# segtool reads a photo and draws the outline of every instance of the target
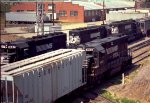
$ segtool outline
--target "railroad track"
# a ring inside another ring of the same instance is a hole
[[[81,103],[114,103],[112,102],[98,93],[97,94],[98,90],[96,93],[93,89],[92,91],[88,91],[87,93],[82,94],[79,98],[81,99]]]
[[[145,41],[143,42],[142,42],[139,44],[133,46],[129,48],[132,52],[136,51],[144,47],[150,46],[150,39]]]
[[[133,64],[137,63],[149,56],[150,48],[150,40],[147,40],[139,44],[132,46],[134,47],[128,48],[131,50],[132,54]]]

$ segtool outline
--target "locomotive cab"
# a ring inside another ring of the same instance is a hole
[[[150,18],[146,18],[138,21],[139,22],[141,31],[144,35],[145,36],[150,35]]]
[[[3,65],[14,62],[15,61],[21,60],[23,58],[27,58],[28,56],[28,45],[25,43],[21,41],[17,41],[15,42],[10,42],[2,43],[1,46],[1,65]]]

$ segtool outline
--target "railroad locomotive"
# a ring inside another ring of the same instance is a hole
[[[58,50],[56,49],[66,48],[66,34],[61,32],[57,32],[53,33],[44,35],[34,36],[34,37],[22,40],[17,40],[17,41],[1,43],[1,65],[10,63],[21,60],[38,55],[51,51]]]
[[[144,36],[150,36],[150,18],[142,18],[144,19],[139,19],[135,21],[138,22],[142,33]]]
[[[70,31],[69,32],[69,43],[70,47],[74,46],[88,42],[97,38],[105,38],[109,36],[111,32],[111,30],[108,25],[103,25],[99,26],[94,26],[82,28],[74,29]]]
[[[84,63],[84,67],[87,69],[87,73],[88,79],[87,78],[88,84],[93,84],[95,83],[104,77],[109,77],[117,73],[122,70],[128,66],[132,64],[132,59],[130,51],[128,49],[128,38],[125,34],[125,36],[117,37],[109,37],[102,39],[96,39],[87,43],[79,45],[78,49],[82,49],[86,51],[86,59]]]
[[[113,22],[109,24],[111,28],[111,35],[114,36],[118,36],[118,34],[122,36],[123,35],[127,35],[128,37],[128,41],[129,43],[137,40],[145,36],[142,34],[141,29],[138,22],[137,21],[130,19],[132,20],[125,20]]]

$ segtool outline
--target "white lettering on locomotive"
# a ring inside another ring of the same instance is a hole
[[[90,36],[90,38],[100,37],[100,32],[96,32],[98,33],[92,33]]]
[[[86,51],[94,51],[94,49],[92,48],[86,48]]]
[[[111,47],[106,49],[108,55],[109,54],[110,54],[114,52],[118,51],[118,45]]]
[[[37,52],[44,51],[45,50],[52,49],[53,46],[52,43],[48,43],[50,44],[45,44],[37,46],[36,45]]]

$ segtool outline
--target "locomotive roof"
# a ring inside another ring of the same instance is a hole
[[[91,47],[95,48],[100,51],[101,51],[105,52],[103,51],[104,49],[102,45],[103,44],[114,41],[121,39],[121,38],[125,38],[126,37],[127,38],[126,34],[125,36],[119,37],[112,37],[112,36],[102,39],[96,39],[87,43],[85,43],[86,48],[87,47]]]
[[[95,29],[107,26],[105,25],[99,25],[101,26],[96,26],[86,27],[74,29],[71,31],[75,32],[88,30]]]
[[[110,25],[113,25],[124,24],[135,22],[135,20],[131,19],[128,20],[116,21],[110,23]]]

